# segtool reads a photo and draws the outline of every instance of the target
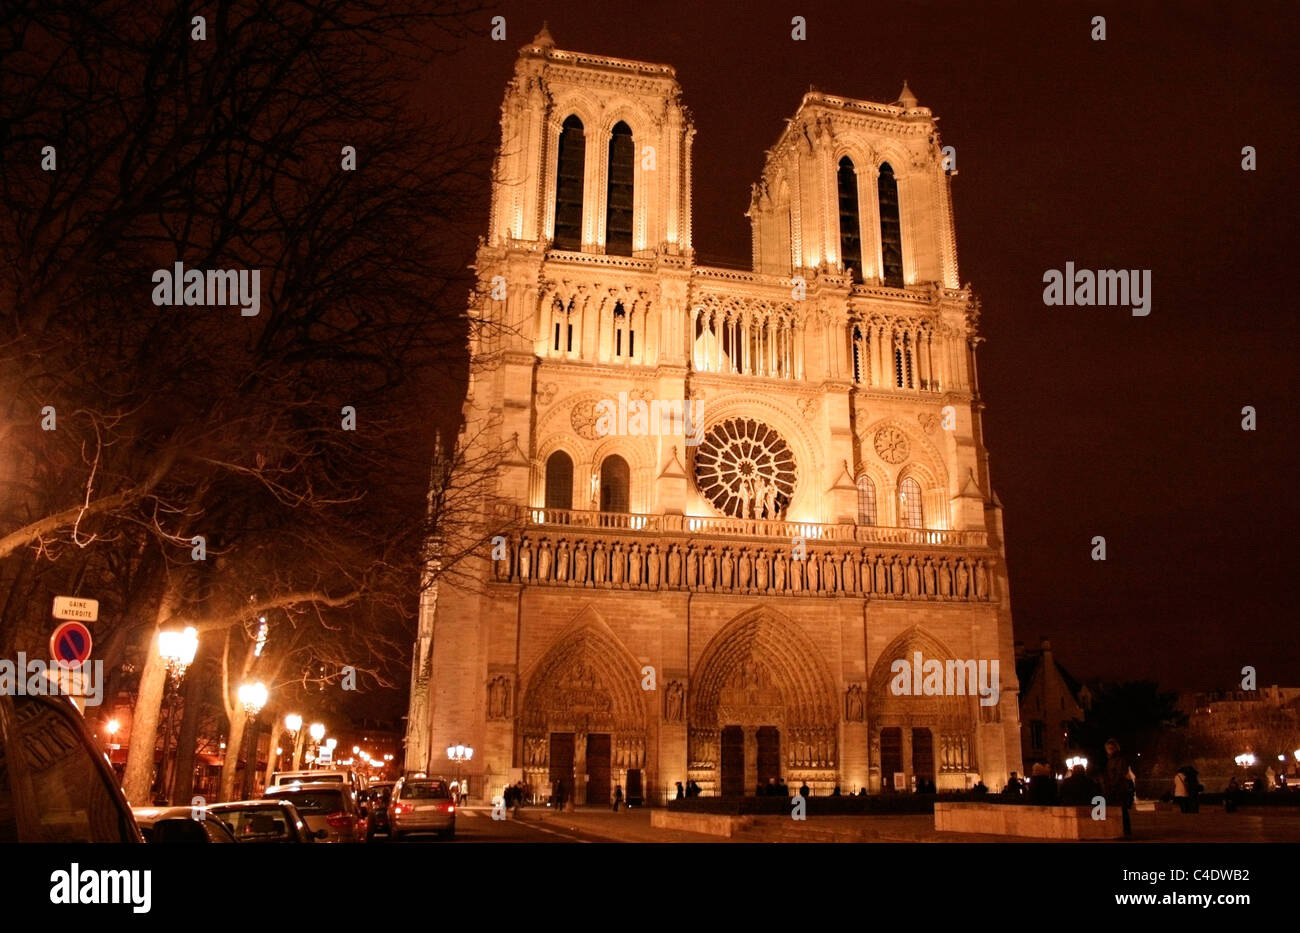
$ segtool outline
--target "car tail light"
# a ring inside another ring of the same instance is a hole
[[[413,804],[398,803],[394,805],[394,813],[399,816],[413,812],[414,806]]]
[[[455,808],[454,805],[449,804],[445,806],[445,811],[448,813],[454,813]]]
[[[328,825],[334,828],[344,828],[350,826],[352,821],[350,816],[344,811],[336,811],[327,815],[326,819]]]

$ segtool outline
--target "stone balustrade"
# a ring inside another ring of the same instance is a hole
[[[758,522],[733,519],[699,519],[677,516],[533,509],[524,531],[502,536],[504,547],[494,547],[493,578],[499,583],[613,589],[668,590],[785,596],[840,596],[924,600],[985,601],[992,599],[991,554],[929,551],[928,545],[952,546],[973,533],[898,529],[874,529],[898,539],[872,542],[902,545],[908,549],[861,547],[856,534],[864,526]],[[783,544],[721,540],[733,526],[783,526],[761,530],[752,537],[785,538]],[[822,534],[810,536],[785,533],[809,528]],[[688,525],[693,522],[707,523],[693,531]]]

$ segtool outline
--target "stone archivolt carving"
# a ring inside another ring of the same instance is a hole
[[[626,541],[604,536],[590,539],[507,539],[504,558],[493,563],[497,581],[555,586],[752,593],[771,595],[986,601],[992,600],[989,558],[906,552],[877,553],[867,548],[809,548],[802,561],[778,547],[739,545],[718,546],[683,542],[654,542],[631,536]]]

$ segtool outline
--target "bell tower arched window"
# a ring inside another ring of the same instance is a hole
[[[861,525],[875,525],[877,521],[877,506],[875,485],[868,476],[864,475],[858,478],[857,483],[858,514],[857,523]]]
[[[879,170],[878,189],[884,285],[901,288],[904,284],[903,277],[900,216],[898,188],[892,167],[887,163],[882,163]]]
[[[573,461],[565,451],[554,451],[546,461],[545,476],[545,509],[571,509],[573,493]]]
[[[554,245],[557,249],[580,250],[582,241],[583,195],[585,164],[585,136],[582,121],[575,115],[571,115],[564,122],[559,141],[556,188]]]
[[[607,255],[632,256],[633,232],[634,146],[632,132],[626,123],[620,121],[614,126],[609,144],[605,247]]]
[[[914,478],[908,477],[902,480],[899,489],[899,507],[900,521],[903,527],[919,529],[924,528],[922,502],[920,486]]]
[[[862,282],[861,238],[859,221],[858,192],[855,168],[851,159],[846,156],[840,160],[837,175],[839,210],[840,244],[840,258],[845,267],[854,269],[857,282]]]
[[[600,512],[629,512],[630,469],[627,463],[620,455],[610,455],[602,461],[600,477]]]

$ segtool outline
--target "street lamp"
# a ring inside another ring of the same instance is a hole
[[[253,791],[253,773],[256,767],[256,719],[261,710],[266,704],[269,694],[263,683],[244,683],[238,689],[238,699],[247,716],[246,733],[246,764],[243,787],[243,799],[251,798]]]
[[[290,736],[292,745],[291,762],[291,770],[298,770],[302,747],[302,731],[303,719],[299,714],[290,713],[285,716],[284,723],[285,730]]]
[[[448,759],[455,762],[457,767],[457,782],[458,792],[461,798],[465,796],[461,782],[461,767],[463,763],[471,760],[473,755],[473,748],[461,744],[457,744],[452,746],[448,746],[446,750]]]
[[[197,652],[198,642],[197,630],[193,627],[186,627],[182,631],[170,630],[160,631],[158,637],[158,647],[159,655],[166,665],[167,674],[165,700],[168,709],[163,748],[163,770],[160,791],[167,804],[172,803],[174,795],[175,769],[175,758],[179,751],[171,752],[172,739],[181,682],[187,669],[192,663]]]

